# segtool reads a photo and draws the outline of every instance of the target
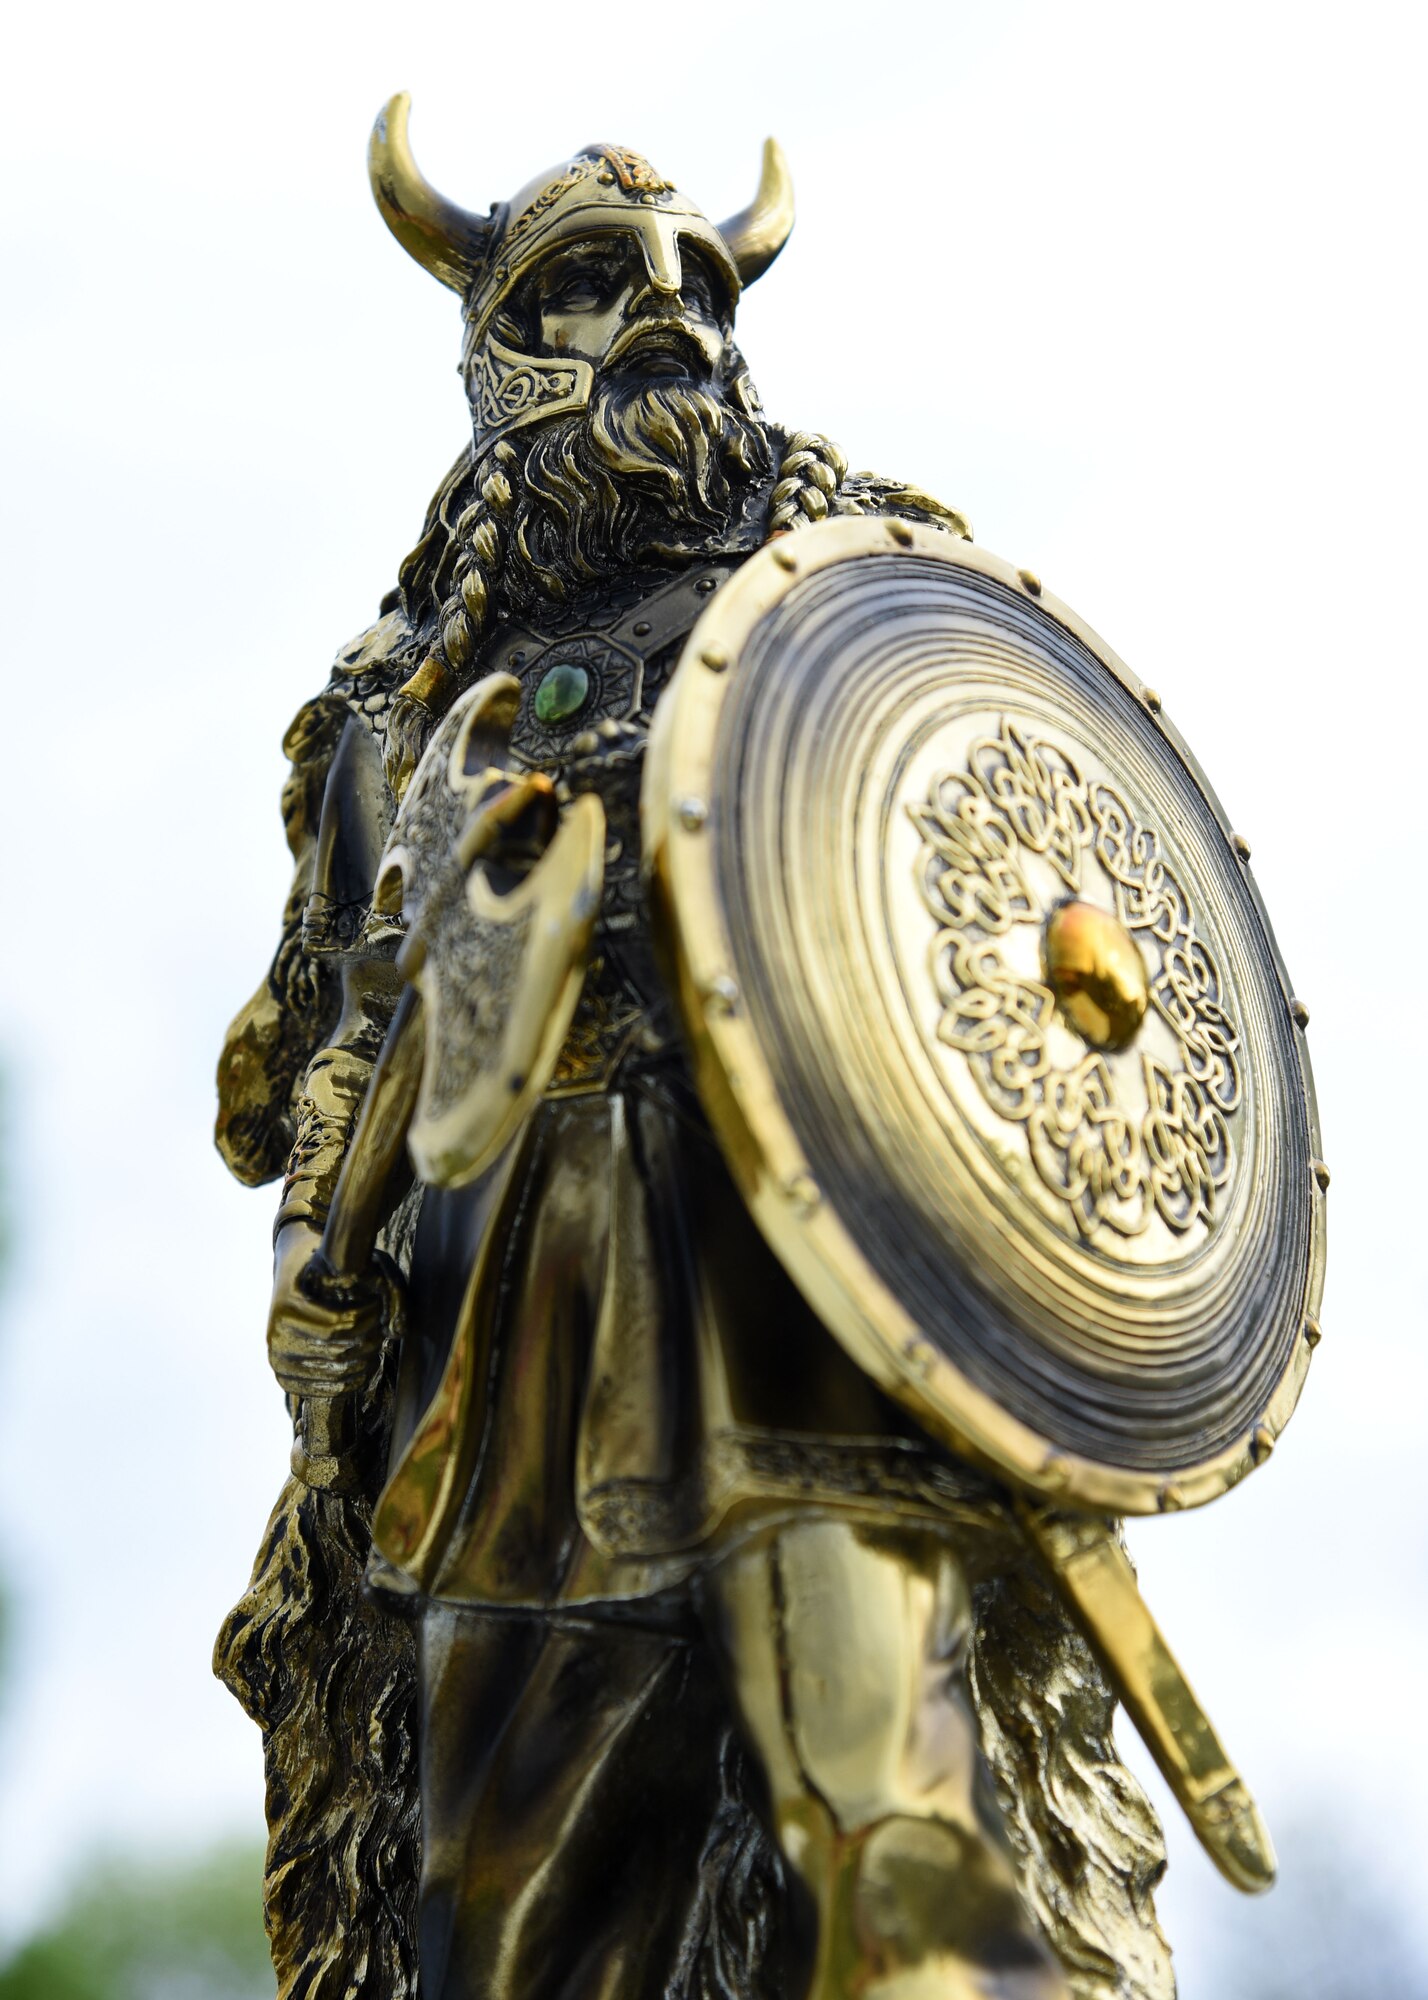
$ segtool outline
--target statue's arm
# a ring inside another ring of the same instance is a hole
[[[946,505],[917,486],[869,472],[858,472],[847,475],[841,486],[833,511],[895,516],[912,520],[940,529],[960,539],[972,540],[972,530],[967,518],[958,510]]]
[[[300,1282],[322,1234],[376,1064],[399,998],[400,982],[390,950],[374,944],[370,919],[373,884],[392,821],[393,803],[384,777],[381,742],[365,715],[348,712],[325,778],[303,929],[307,954],[336,970],[341,1010],[307,1060],[293,1105],[293,1135],[275,1227],[275,1271],[268,1332],[269,1355],[280,1383],[290,1394],[332,1396],[363,1388],[380,1342],[380,1283],[349,1272],[340,1296],[314,1302]]]
[[[318,1245],[373,1069],[395,1006],[399,984],[391,959],[369,945],[368,912],[376,867],[391,821],[391,802],[383,774],[380,741],[339,682],[302,710],[284,742],[292,765],[284,794],[284,817],[295,869],[279,947],[266,978],[229,1030],[219,1068],[218,1146],[230,1168],[250,1186],[285,1175],[275,1227],[274,1285],[268,1330],[269,1354],[282,1387],[293,1395],[332,1395],[363,1386],[380,1336],[377,1285],[338,1306],[311,1301],[298,1282]]]
[[[229,1026],[218,1065],[217,1148],[232,1173],[247,1186],[261,1185],[280,1176],[294,1148],[296,1104],[304,1071],[313,1051],[337,1017],[340,1001],[338,968],[306,947],[303,926],[315,880],[322,807],[327,780],[346,719],[342,704],[327,690],[300,710],[283,741],[291,764],[282,799],[286,835],[294,864],[293,882],[284,908],[279,945],[263,981]]]
[[[274,1278],[267,1333],[268,1354],[281,1387],[291,1395],[331,1397],[361,1390],[366,1384],[381,1340],[382,1285],[374,1279],[348,1283],[341,1301],[312,1299],[300,1282],[318,1248],[381,1046],[395,1008],[399,982],[391,962],[352,955],[342,969],[343,1007],[334,1031],[307,1065],[296,1106],[294,1139],[274,1229]]]

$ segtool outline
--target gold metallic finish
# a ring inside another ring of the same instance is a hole
[[[784,247],[794,223],[794,203],[792,181],[785,156],[777,141],[770,136],[764,143],[759,184],[753,202],[721,225],[720,232],[734,257],[742,284],[749,285],[762,275]]]
[[[437,1389],[385,1484],[373,1515],[373,1543],[387,1561],[417,1589],[429,1588],[466,1490],[479,1425],[473,1421],[482,1387],[479,1372],[479,1355],[458,1347]],[[489,1294],[501,1253],[505,1231],[494,1229],[487,1234],[469,1273],[462,1319],[479,1310],[479,1301]],[[514,1158],[504,1168],[502,1220],[518,1190]]]
[[[585,794],[565,809],[557,829],[519,882],[500,890],[475,863],[493,842],[554,795],[550,778],[536,772],[508,782],[496,768],[515,716],[520,685],[508,674],[492,674],[476,684],[449,711],[409,788],[378,871],[375,903],[403,913],[408,932],[400,964],[423,996],[427,1057],[407,1142],[423,1180],[435,1185],[462,1186],[489,1168],[519,1130],[550,1083],[580,996],[602,879],[605,818],[599,799]],[[477,966],[486,989],[485,1006],[473,1010],[467,992]]]
[[[730,1014],[738,1005],[739,993],[737,982],[726,975],[720,975],[711,980],[707,989],[706,1000],[711,1009]]]
[[[406,1169],[405,1143],[421,1075],[423,1033],[419,995],[410,988],[404,994],[371,1077],[341,1169],[318,1247],[299,1282],[309,1297],[320,1304],[327,1297],[340,1306],[367,1271],[383,1220],[391,1204],[393,1182],[400,1182]],[[351,1396],[305,1396],[290,1458],[292,1475],[310,1489],[350,1493],[360,1484],[353,1448],[357,1431]]]
[[[771,549],[745,566],[706,611],[688,649],[728,648],[730,673],[678,676],[656,719],[644,789],[647,864],[677,975],[703,1099],[756,1220],[819,1312],[864,1367],[951,1445],[1034,1490],[1054,1490],[1106,1512],[1157,1512],[1168,1480],[1186,1507],[1202,1504],[1246,1476],[1293,1411],[1309,1360],[1299,1329],[1322,1289],[1322,1212],[1296,1195],[1288,1163],[1312,1159],[1318,1133],[1302,1044],[1288,1040],[1287,983],[1251,879],[1222,865],[1231,831],[1199,768],[1168,721],[1134,735],[1141,685],[1069,610],[1045,594],[1028,613],[1049,649],[1133,705],[1071,726],[1068,696],[1053,731],[1030,696],[983,693],[974,677],[899,681],[891,636],[900,573],[924,596],[944,573],[956,601],[999,607],[998,586],[1025,596],[1019,573],[983,551],[911,523],[911,546],[890,551],[883,522],[838,521],[804,531],[794,578]],[[1065,900],[1091,902],[1134,938],[1152,1001],[1135,1027],[1139,985],[1126,958],[1115,1031],[1129,1042],[1103,1049],[1073,1024],[1038,962],[1045,919]],[[817,632],[846,630],[863,563],[887,607],[856,627],[878,632],[880,708],[827,711],[794,664],[796,604],[827,606]],[[967,1332],[981,1306],[949,1304],[961,1257],[985,1268],[991,1242],[1006,1309],[1039,1326],[1036,1367],[1069,1368],[1065,1390],[1032,1408],[1028,1371],[998,1376]],[[909,1305],[897,1261],[882,1263],[865,1196],[885,1173],[907,1215],[926,1202],[925,1256],[947,1258],[945,1286]],[[1090,1444],[1082,1418],[1055,1435],[1090,1384],[1076,1372],[1098,1354],[1096,1396],[1133,1395],[1135,1447]],[[1184,1390],[1167,1386],[1191,1354],[1229,1343],[1224,1313],[1235,1327],[1223,1394],[1198,1372],[1203,1421],[1155,1443]],[[769,985],[755,943],[750,898],[782,896],[779,879],[799,884],[778,963],[800,966],[797,987]],[[1025,1085],[1009,1094],[990,1059],[1018,1047],[1039,1051]],[[747,749],[737,796],[723,773],[721,728],[732,714]],[[732,1016],[709,1011],[702,996],[719,976],[736,979],[743,1001]],[[882,717],[926,717],[926,737],[859,736]],[[1049,1103],[1082,1108],[1074,1171]],[[896,886],[869,840],[906,827]],[[811,1216],[787,1192],[811,1168],[825,1195]],[[830,1116],[843,1134],[824,1159],[806,1135]],[[685,837],[681,800],[707,804],[698,841]],[[842,934],[869,939],[870,959],[829,954]],[[856,854],[866,901],[844,887],[842,853]],[[1156,855],[1154,895],[1124,857]],[[760,673],[761,648],[778,631],[778,679]],[[909,1051],[919,1083],[904,1095],[898,1050]],[[1176,789],[1174,816],[1137,801]],[[876,1118],[860,1129],[858,1104],[877,1102]]]
[[[1047,981],[1071,1024],[1095,1047],[1110,1050],[1124,1049],[1134,1038],[1144,1018],[1150,998],[1143,959],[1130,933],[1108,912],[1076,899],[1057,905],[1046,921],[1043,950]]]
[[[376,203],[393,234],[412,257],[452,290],[464,293],[488,253],[493,232],[491,221],[447,201],[424,179],[416,165],[408,138],[410,95],[404,91],[393,96],[375,121],[369,145],[369,175]]]
[[[1251,1893],[1270,1887],[1277,1865],[1268,1832],[1248,1791],[1220,1743],[1202,1707],[1141,1598],[1131,1566],[1115,1534],[1103,1522],[1029,1506],[1022,1509],[1024,1525],[1074,1609],[1113,1686],[1213,1862],[1236,1887]]]
[[[802,1994],[809,2000],[918,2000],[968,2000],[1006,1987],[989,1968],[1015,1964],[1017,2000],[1071,2000],[1071,1992],[1019,1883],[1010,1845],[988,1804],[967,1670],[976,1622],[971,1592],[949,1544],[936,1537],[814,1518],[758,1541],[720,1566],[712,1591],[737,1714],[766,1771],[778,1844],[816,1917],[817,1952]],[[934,1732],[922,1691],[935,1676],[944,1690]]]
[[[444,704],[452,692],[450,671],[442,661],[434,655],[428,655],[400,689],[399,694],[420,702],[434,710]]]
[[[1269,1455],[1317,1343],[1326,1175],[1294,1003],[1236,837],[1159,703],[1036,577],[971,547],[966,517],[914,486],[854,471],[830,439],[769,424],[732,333],[735,307],[793,227],[790,172],[770,139],[751,204],[719,227],[631,147],[591,143],[484,213],[447,201],[415,166],[401,94],[372,131],[370,185],[397,242],[460,298],[470,435],[377,617],[289,730],[284,817],[295,866],[278,952],[222,1055],[219,1145],[247,1183],[284,1176],[266,1340],[296,1430],[289,1479],[215,1665],[264,1730],[270,1823],[266,1910],[280,1997],[322,1988],[414,2000],[420,1985],[511,2000],[575,1992],[778,2000],[1171,2000],[1174,1979],[1151,1899],[1165,1861],[1159,1826],[1111,1736],[1121,1699],[1217,1864],[1243,1888],[1264,1886],[1274,1859],[1253,1803],[1140,1597],[1111,1514],[1199,1505]]]
[[[1310,1010],[1302,1000],[1295,998],[1290,1003],[1291,1016],[1297,1026],[1301,1029],[1307,1028],[1310,1018]]]
[[[1250,844],[1244,836],[1234,832],[1231,836],[1231,845],[1235,854],[1241,862],[1248,862],[1251,857],[1251,849]]]
[[[1311,1164],[1314,1177],[1317,1185],[1321,1192],[1327,1192],[1331,1179],[1330,1171],[1326,1163],[1321,1159],[1315,1159]]]
[[[727,271],[733,295],[762,275],[786,243],[794,218],[792,181],[783,152],[774,138],[765,141],[757,190],[751,203],[716,229],[644,161],[621,147],[598,146],[568,167],[553,170],[517,195],[506,218],[478,215],[440,196],[418,169],[408,139],[409,93],[392,97],[375,121],[369,146],[369,177],[376,204],[403,249],[442,283],[472,300],[473,314],[482,331],[517,282],[556,245],[619,228],[636,231],[645,243],[651,280],[660,290],[678,292],[678,238],[700,242]]]

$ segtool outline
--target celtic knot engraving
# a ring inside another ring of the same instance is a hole
[[[555,415],[581,406],[587,398],[593,374],[588,363],[576,359],[562,364],[542,357],[519,355],[493,338],[487,340],[473,368],[468,386],[479,428],[494,435],[510,429],[533,417]]]
[[[1078,770],[1062,752],[1044,743],[1029,744],[1011,722],[1004,719],[998,738],[983,739],[973,746],[972,765],[987,798],[1003,814],[1020,844],[1047,858],[1070,890],[1079,884],[1081,848],[1091,831]]]
[[[565,399],[574,389],[575,375],[571,369],[536,368],[515,360],[509,361],[489,350],[482,357],[478,379],[479,413],[483,426],[492,426],[524,414],[534,406]]]
[[[923,903],[939,927],[932,945],[932,974],[941,1009],[937,1038],[965,1055],[984,1100],[1000,1116],[1025,1128],[1029,1158],[1042,1184],[1066,1206],[1083,1236],[1104,1224],[1124,1239],[1139,1236],[1156,1214],[1177,1234],[1213,1220],[1232,1165],[1228,1117],[1240,1104],[1239,1040],[1213,953],[1196,931],[1189,900],[1152,827],[1143,826],[1110,783],[1087,779],[1064,748],[1029,735],[1004,716],[996,734],[974,740],[962,768],[936,774],[924,799],[907,807],[922,840],[917,881]],[[1040,929],[1059,903],[1086,894],[1109,903],[1147,961],[1149,1008],[1170,1033],[1115,1068],[1061,1016],[1040,958]],[[1070,1063],[1056,1056],[1070,1035],[1083,1051]]]

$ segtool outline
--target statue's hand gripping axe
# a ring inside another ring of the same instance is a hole
[[[377,874],[373,909],[405,932],[396,962],[406,984],[369,1082],[318,1248],[298,1280],[313,1303],[345,1309],[370,1292],[370,1268],[378,1233],[408,1177],[408,1154],[423,1182],[463,1186],[491,1167],[523,1125],[550,1078],[577,1004],[603,879],[605,813],[597,797],[585,793],[562,807],[546,773],[509,769],[507,748],[521,687],[511,674],[495,674],[474,685],[449,711],[410,783]],[[309,1485],[338,1491],[358,1484],[355,1393],[304,1397],[292,1459],[293,1472]]]

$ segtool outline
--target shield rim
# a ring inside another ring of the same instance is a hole
[[[1203,1505],[1234,1486],[1268,1457],[1297,1404],[1316,1343],[1325,1264],[1325,1184],[1318,1110],[1303,1023],[1247,854],[1200,765],[1155,696],[1098,635],[1026,570],[942,531],[894,516],[823,521],[765,546],[722,587],[693,629],[652,725],[642,796],[644,858],[657,932],[691,1048],[696,1086],[726,1161],[762,1234],[834,1336],[877,1383],[948,1447],[1038,1496],[1107,1513],[1144,1515]],[[1008,1412],[935,1348],[863,1257],[852,1231],[820,1193],[736,991],[731,944],[718,895],[714,842],[708,838],[713,750],[731,671],[756,627],[801,580],[835,563],[889,552],[930,558],[979,573],[1022,595],[1074,637],[1143,706],[1205,800],[1245,881],[1291,1018],[1311,1155],[1310,1234],[1301,1323],[1282,1373],[1259,1419],[1235,1442],[1170,1478],[1066,1451]]]

